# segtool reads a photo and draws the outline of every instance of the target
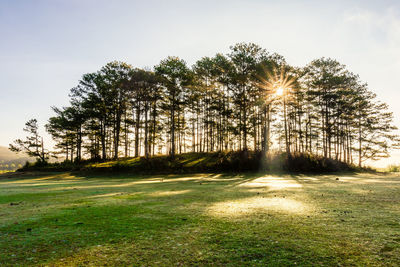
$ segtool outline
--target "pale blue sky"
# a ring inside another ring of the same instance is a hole
[[[0,0],[0,145],[7,146],[15,138],[21,136],[24,123],[31,118],[37,118],[43,127],[51,113],[50,105],[60,106],[67,104],[69,89],[75,85],[83,73],[95,71],[110,60],[125,61],[139,67],[151,67],[169,55],[179,56],[191,64],[203,56],[211,56],[218,52],[227,52],[231,44],[244,41],[256,43],[270,51],[282,54],[291,65],[302,66],[322,56],[335,58],[359,75],[381,99],[389,104],[395,116],[396,125],[400,126],[400,109],[398,88],[400,72],[400,1],[263,1],[259,0],[233,1],[153,1],[51,0]]]

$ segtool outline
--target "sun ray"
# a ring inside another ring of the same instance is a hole
[[[284,66],[274,68],[272,71],[264,70],[264,74],[262,78],[260,75],[259,79],[260,83],[259,84],[260,88],[265,89],[266,99],[269,96],[274,96],[281,97],[285,94],[289,93],[295,82],[294,78],[289,75],[285,70]]]

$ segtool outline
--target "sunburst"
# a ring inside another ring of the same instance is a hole
[[[275,68],[271,71],[266,71],[264,77],[260,77],[260,87],[266,90],[268,95],[274,95],[278,97],[281,97],[287,94],[291,89],[295,81],[295,79],[286,73],[286,72],[283,67],[279,67],[281,68]]]
[[[285,92],[285,88],[281,87],[278,87],[275,92],[275,95],[280,96],[282,96]]]

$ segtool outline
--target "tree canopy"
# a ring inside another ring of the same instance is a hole
[[[79,160],[83,158],[102,159],[137,156],[151,157],[156,154],[169,154],[172,158],[176,153],[251,150],[265,152],[282,151],[289,156],[302,153],[313,154],[361,166],[366,159],[374,160],[389,156],[390,148],[396,146],[398,142],[392,115],[386,104],[379,101],[376,96],[358,76],[348,70],[346,66],[331,58],[322,58],[314,60],[304,67],[295,67],[288,65],[283,56],[268,52],[254,43],[240,43],[230,47],[230,52],[225,55],[218,52],[214,57],[202,57],[190,68],[184,60],[177,57],[168,57],[155,66],[153,70],[135,68],[124,62],[110,62],[96,72],[85,74],[70,93],[70,107],[53,107],[55,115],[49,119],[46,128],[56,142],[55,149],[69,160]],[[32,135],[26,142],[19,140],[11,149],[27,151],[30,155],[45,159],[40,149],[42,144],[34,129],[37,122],[31,121],[28,126]]]

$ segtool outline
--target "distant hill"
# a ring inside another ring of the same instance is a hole
[[[26,157],[22,154],[18,154],[11,151],[6,147],[0,146],[0,160],[2,160],[7,161],[16,159],[24,157]]]
[[[13,170],[17,169],[23,165],[24,165],[26,161],[32,161],[32,158],[27,157],[26,155],[21,153],[19,154],[10,151],[7,147],[1,146],[0,147],[0,170]]]

